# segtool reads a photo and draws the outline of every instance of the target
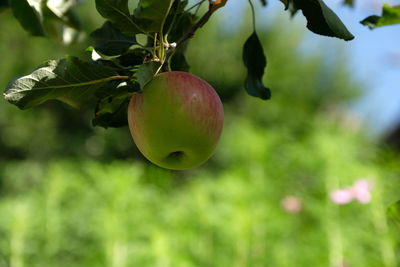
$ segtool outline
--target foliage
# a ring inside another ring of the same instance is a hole
[[[255,31],[246,41],[243,48],[243,61],[248,71],[245,83],[245,87],[248,93],[253,96],[258,97],[262,99],[270,99],[271,95],[270,89],[266,88],[265,87],[262,82],[262,78],[264,74],[264,69],[267,63],[266,58],[264,54],[262,45]]]
[[[135,156],[135,162],[115,160],[122,157],[131,159],[134,153],[128,131],[124,128],[105,131],[98,127],[93,130],[87,122],[93,113],[84,108],[78,112],[52,102],[27,112],[16,112],[15,107],[0,101],[0,215],[0,259],[0,266],[166,266],[338,266],[346,264],[352,266],[395,266],[399,264],[398,251],[385,219],[385,207],[398,199],[400,160],[397,155],[385,156],[377,154],[377,146],[353,131],[354,122],[340,113],[340,106],[357,93],[352,89],[360,87],[350,79],[344,62],[345,54],[337,49],[334,54],[339,56],[329,60],[320,51],[304,56],[299,55],[297,46],[302,36],[282,21],[271,23],[283,27],[258,30],[259,40],[272,56],[268,61],[268,85],[275,89],[274,100],[267,105],[258,99],[245,97],[239,86],[246,77],[246,70],[241,64],[243,51],[236,44],[245,42],[244,28],[230,35],[210,26],[197,33],[185,55],[193,73],[203,77],[217,88],[225,102],[228,123],[223,142],[212,161],[202,168],[191,172],[179,173],[170,172],[145,164]],[[3,15],[0,20],[7,26],[0,34],[2,51],[14,46],[20,53],[18,57],[11,53],[4,53],[0,66],[2,73],[1,82],[17,73],[24,73],[51,54],[78,54],[81,48],[65,47],[40,39],[27,40]],[[145,58],[124,45],[141,39],[117,33],[106,23],[92,45],[101,58],[96,66],[109,68]],[[374,183],[372,203],[365,205],[354,203],[344,206],[338,206],[330,202],[328,197],[330,190],[347,186],[360,177],[372,179]],[[97,117],[112,115],[128,91],[124,86],[120,86],[110,95],[101,90]],[[290,194],[303,200],[303,210],[295,215],[282,209],[280,201]],[[151,76],[155,65],[142,65],[142,84]],[[106,43],[114,40],[119,50],[115,53]],[[116,120],[104,120],[106,127]],[[139,89],[134,82],[128,88]]]
[[[94,125],[106,127],[117,127],[126,125],[126,121],[121,118],[121,111],[126,108],[126,103],[133,93],[144,87],[143,80],[147,81],[160,71],[171,70],[188,71],[189,67],[185,58],[186,42],[200,28],[206,24],[213,13],[226,4],[227,0],[209,1],[208,10],[200,19],[191,11],[208,1],[203,0],[188,9],[188,0],[140,0],[132,13],[129,9],[128,0],[96,0],[96,9],[107,21],[102,27],[91,34],[93,45],[90,49],[93,61],[84,63],[85,69],[80,69],[81,60],[51,60],[54,69],[61,69],[67,61],[70,66],[62,71],[62,75],[52,71],[46,74],[41,67],[29,76],[25,76],[9,84],[6,89],[5,98],[20,108],[33,107],[49,100],[59,100],[75,107],[91,104],[95,111]],[[33,35],[42,36],[57,31],[55,23],[60,23],[66,27],[80,29],[80,24],[75,14],[74,8],[75,4],[74,0],[32,2],[27,0],[12,0],[2,3],[2,8],[10,7],[23,28]],[[280,0],[293,16],[300,9],[307,20],[307,28],[317,34],[339,38],[348,41],[354,38],[336,14],[321,0]],[[265,99],[270,99],[271,90],[263,85],[262,78],[267,62],[255,28],[255,15],[253,3],[249,0],[253,13],[253,32],[245,43],[243,50],[243,60],[248,72],[245,82],[245,89],[250,95]],[[398,8],[384,5],[382,17],[372,15],[361,22],[370,28],[399,23]],[[68,79],[60,86],[57,82],[54,88],[47,88],[54,85],[46,83],[46,89],[42,91],[44,80],[62,80],[64,76],[74,76],[77,69],[87,77],[75,80]],[[159,68],[148,68],[144,66],[150,61],[160,63]],[[147,39],[144,44],[137,41],[137,35],[144,35]],[[100,92],[105,85],[109,92],[106,96]],[[118,100],[109,105],[103,105],[111,98]],[[40,79],[27,78],[41,73]],[[79,106],[74,102],[81,97],[83,91],[85,98],[78,100]],[[261,0],[261,6],[267,6],[267,0]],[[344,1],[348,5],[353,5],[353,1]],[[92,73],[101,74],[95,78]]]
[[[55,61],[49,61],[30,75],[18,79],[8,85],[8,91],[5,97],[10,102],[15,104],[21,108],[27,108],[38,105],[45,101],[48,97],[65,102],[74,107],[78,108],[88,102],[93,100],[92,95],[101,90],[108,91],[109,84],[107,82],[121,78],[114,70],[105,66],[97,65],[93,63],[83,62],[74,57],[67,57],[66,59]]]
[[[66,30],[58,27],[60,23],[64,27],[71,28],[77,30],[81,29],[80,21],[74,10],[76,0],[51,1],[53,0],[45,1],[12,0],[4,1],[2,3],[5,9],[7,7],[11,8],[15,17],[26,31],[35,36],[50,36],[58,38]]]
[[[399,24],[400,22],[400,6],[391,6],[387,4],[386,3],[383,7],[381,16],[375,16],[377,15],[370,16],[361,21],[362,24],[367,26],[371,29],[378,27],[389,25]]]
[[[32,109],[28,112],[16,112],[16,108],[3,101],[0,106],[0,159],[21,159],[32,158],[47,160],[56,157],[74,157],[85,156],[100,160],[137,157],[129,132],[126,128],[104,130],[99,127],[92,128],[88,122],[93,115],[93,111],[89,109],[74,110],[54,102],[49,102],[36,109]],[[329,60],[323,55],[323,51],[304,57],[299,54],[297,46],[302,37],[297,28],[283,27],[287,30],[275,30],[259,31],[261,43],[268,44],[268,48],[275,56],[269,60],[268,80],[277,91],[274,100],[265,105],[257,117],[268,120],[271,125],[283,123],[301,125],[311,120],[316,113],[335,103],[343,102],[356,95],[354,89],[360,87],[349,78],[347,68],[343,66],[344,58],[336,57],[334,61]],[[218,90],[226,108],[239,102],[246,103],[240,84],[246,77],[246,72],[241,63],[241,47],[234,44],[246,41],[248,24],[227,35],[220,33],[217,20],[212,20],[210,24],[196,35],[188,49],[186,56],[191,66],[192,73],[206,80]],[[22,34],[10,34],[14,31],[11,27],[0,34],[1,45],[5,48],[18,42],[20,50],[33,53],[23,62],[8,52],[0,65],[3,75],[0,81],[0,86],[17,73],[26,71],[35,66],[36,62],[45,60],[48,53],[63,55],[64,48],[53,42],[42,39],[30,39]],[[104,101],[100,102],[101,107],[96,111],[98,120],[93,121],[94,124],[103,123],[105,127],[112,127],[105,123],[111,122],[116,125],[126,123],[126,109],[118,102],[124,100],[125,89],[120,87],[114,96],[107,96],[107,91],[101,92],[104,96]],[[78,53],[82,45],[68,48],[73,53]],[[0,16],[2,23],[12,25],[12,21]],[[286,99],[291,99],[290,109],[285,103]],[[86,14],[91,5],[84,5]],[[218,45],[225,53],[214,49]],[[115,109],[116,116],[111,117],[111,111]],[[282,25],[282,21],[277,20],[274,24]],[[338,50],[334,54],[345,55]],[[220,68],[220,62],[224,62],[224,68]],[[232,42],[225,42],[228,37]],[[290,59],[293,64],[286,64]],[[291,35],[290,41],[285,37]],[[103,116],[108,118],[102,120]]]
[[[346,27],[332,10],[321,0],[314,1],[306,0],[295,0],[291,1],[287,1],[292,5],[291,11],[294,15],[298,10],[302,10],[303,13],[307,20],[307,28],[313,32],[319,34],[328,36],[335,37],[348,41],[354,39],[354,36],[348,31]]]
[[[128,0],[95,0],[96,9],[106,21],[103,26],[92,33],[93,44],[88,50],[93,58],[88,63],[79,58],[71,62],[70,58],[49,61],[52,69],[61,70],[68,61],[68,66],[61,73],[51,71],[46,73],[41,66],[33,74],[17,79],[6,87],[5,98],[20,108],[33,107],[49,100],[58,100],[75,107],[87,106],[95,110],[93,124],[105,127],[118,127],[126,125],[126,120],[121,119],[121,114],[133,93],[139,92],[146,82],[160,71],[175,70],[188,71],[189,66],[185,57],[187,43],[199,28],[203,27],[217,10],[225,5],[227,1],[209,1],[203,0],[188,8],[189,0],[170,0],[166,1],[146,0],[137,1],[137,6],[131,12]],[[27,0],[10,0],[9,6],[23,27],[33,35],[45,35],[53,31],[47,30],[56,22],[79,30],[80,26],[74,12],[75,0],[53,1],[41,1],[39,5]],[[307,28],[317,34],[350,40],[354,38],[336,14],[321,0],[281,0],[292,16],[300,9],[307,20]],[[263,84],[262,79],[267,62],[255,28],[255,15],[253,3],[249,0],[253,10],[253,32],[244,44],[243,53],[243,61],[248,73],[244,87],[249,94],[264,99],[269,99],[272,91]],[[67,79],[62,83],[52,81],[62,81],[64,76],[73,77],[77,69],[86,78]],[[388,24],[386,18],[391,15],[387,6],[381,20],[378,24]],[[208,3],[208,10],[200,17],[196,16],[200,6]],[[266,6],[267,1],[261,0],[261,5]],[[43,81],[50,81],[43,87]],[[82,69],[75,62],[80,62]],[[40,73],[40,78],[33,77]],[[352,1],[344,2],[351,5]],[[85,99],[78,100],[83,95]],[[159,62],[160,66],[154,68]]]

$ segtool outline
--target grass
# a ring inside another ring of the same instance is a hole
[[[0,266],[20,267],[25,266],[105,266],[114,267],[137,266],[331,266],[381,266],[394,267],[399,264],[398,249],[387,225],[385,214],[387,205],[398,198],[398,159],[392,157],[383,159],[376,147],[356,133],[347,131],[321,120],[307,134],[297,135],[284,128],[276,128],[272,131],[262,125],[238,118],[225,131],[222,142],[212,161],[202,168],[187,172],[171,172],[144,163],[121,161],[103,163],[82,159],[55,160],[44,163],[29,161],[0,164],[1,197],[0,202]],[[368,204],[352,203],[345,205],[338,205],[330,201],[329,194],[332,190],[350,185],[362,176],[374,182],[372,201]],[[302,202],[302,211],[291,213],[282,208],[281,201],[287,196],[294,196]]]

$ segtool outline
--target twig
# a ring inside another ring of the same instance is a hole
[[[224,6],[227,1],[228,0],[221,0],[223,1],[218,1],[218,4],[211,4],[209,5],[209,9],[192,28],[172,45],[171,44],[170,49],[168,49],[167,55],[171,54],[172,53],[185,42],[189,39],[193,38],[193,35],[194,37],[196,31],[202,27],[207,23],[213,13],[221,7]]]
[[[193,35],[194,37],[196,31],[203,26],[204,26],[204,24],[208,22],[209,19],[213,13],[210,9],[201,18],[188,32],[179,39],[176,42],[176,44],[175,49],[182,45],[183,43],[189,39],[193,38]]]

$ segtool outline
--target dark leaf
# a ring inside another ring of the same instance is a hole
[[[137,44],[135,37],[128,36],[123,34],[120,30],[113,26],[111,22],[108,21],[103,24],[103,26],[95,31],[90,35],[94,42],[93,47],[99,52],[105,55],[110,56],[120,55],[125,52],[133,45]]]
[[[267,0],[260,0],[262,6],[267,6]]]
[[[397,202],[388,207],[387,214],[388,218],[396,225],[398,230],[400,231],[400,201],[397,201]]]
[[[116,108],[115,112],[109,113],[105,113],[97,115],[95,117],[92,121],[92,125],[95,126],[99,126],[104,128],[115,127],[120,127],[125,126],[128,124],[127,117],[127,110],[129,103],[129,98],[121,103],[119,107]]]
[[[175,0],[166,19],[164,26],[164,32],[168,32],[169,39],[174,40],[179,39],[187,31],[181,32],[183,28],[187,29],[193,24],[187,18],[194,20],[195,16],[190,11],[185,11],[185,7],[187,6],[188,2],[187,0],[183,1],[179,0]],[[186,23],[183,25],[181,24]]]
[[[46,36],[43,28],[41,15],[37,12],[35,8],[30,5],[27,0],[10,0],[10,4],[14,15],[19,22],[26,31],[35,36]]]
[[[354,39],[354,37],[335,13],[321,0],[293,0],[296,9],[301,9],[303,13],[307,20],[307,28],[313,32],[317,34],[333,37],[335,37],[346,40],[346,41]]]
[[[390,5],[386,4],[384,4],[382,12],[382,16],[375,16],[377,15],[370,16],[361,21],[360,23],[364,25],[370,27],[368,28],[373,29],[377,27],[385,26],[389,25],[400,24],[400,5],[391,7]]]
[[[119,65],[123,67],[124,68],[132,68],[135,66],[143,64],[146,58],[150,57],[150,52],[142,48],[136,48],[132,50],[131,50],[117,58]]]
[[[172,56],[170,60],[170,67],[172,71],[181,71],[188,72],[190,67],[187,61],[184,53],[185,49],[185,47],[180,47]]]
[[[284,5],[285,6],[285,10],[287,10],[288,9],[290,4],[290,0],[280,0]]]
[[[128,0],[96,0],[96,8],[101,15],[115,24],[116,27],[120,29],[124,33],[129,35],[133,35],[135,34],[144,32],[138,25],[134,17],[130,14],[128,6]]]
[[[142,28],[149,32],[161,32],[163,28],[165,22],[173,3],[173,0],[139,0],[138,6],[135,10],[135,16],[140,22]]]
[[[0,12],[6,9],[10,8],[9,1],[7,0],[0,0]]]
[[[9,0],[0,0],[0,6],[1,8],[5,8],[9,7]]]
[[[196,17],[189,12],[182,12],[179,16],[175,23],[173,28],[169,35],[171,38],[171,40],[178,40],[182,36],[187,33],[192,26],[196,23]],[[172,56],[169,63],[172,70],[187,71],[189,70],[189,65],[186,60],[185,55],[189,41],[187,41],[176,50]]]
[[[271,98],[271,91],[262,84],[262,78],[264,74],[264,70],[267,64],[262,45],[255,31],[247,40],[244,45],[243,52],[243,61],[248,71],[245,83],[245,88],[249,95],[253,96],[258,97],[265,100]]]
[[[169,33],[169,37],[170,41],[176,41],[189,31],[189,30],[196,22],[196,16],[189,12],[185,12],[177,14],[177,18],[175,19],[174,24]]]
[[[59,21],[68,26],[78,30],[81,28],[81,24],[78,16],[73,9],[74,5],[75,7],[76,1],[74,0],[66,0],[62,1],[47,1],[46,4],[42,4],[42,13],[45,14],[47,13],[52,15],[48,15],[49,18],[55,19]]]
[[[359,22],[362,24],[369,27],[371,29],[372,29],[376,28],[378,23],[381,18],[381,17],[376,15],[372,15],[368,17],[361,21]]]
[[[293,1],[289,1],[288,4],[287,8],[284,10],[288,10],[290,13],[292,18],[296,15],[299,10],[299,7],[298,9]]]
[[[159,62],[155,62],[153,61],[140,65],[139,67],[135,74],[137,81],[140,85],[140,89],[144,89],[143,88],[147,83],[151,81],[159,69],[161,65]]]
[[[100,98],[97,104],[95,113],[95,117],[91,123],[95,126],[100,126],[105,128],[112,127],[119,127],[127,125],[127,121],[126,114],[128,104],[131,97],[134,92],[138,92],[140,89],[139,83],[125,82],[116,87],[115,91],[105,91],[103,90],[97,94]]]
[[[8,85],[5,92],[5,99],[23,109],[32,107],[53,99],[62,101],[76,108],[92,103],[96,101],[95,94],[101,88],[105,86],[111,91],[115,89],[113,84],[109,81],[128,79],[128,77],[121,77],[113,69],[97,64],[90,62],[84,62],[74,57],[67,57],[66,59],[58,60],[52,60],[36,70],[31,74],[17,79]]]

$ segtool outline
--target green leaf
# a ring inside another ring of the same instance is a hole
[[[285,10],[287,10],[288,9],[290,4],[290,0],[280,0],[284,5],[285,6]]]
[[[119,57],[117,58],[118,62],[118,63],[121,67],[126,68],[132,69],[135,66],[143,64],[145,60],[145,59],[150,57],[150,52],[142,48],[136,48],[132,50],[130,50]]]
[[[172,56],[170,60],[170,67],[172,71],[181,71],[188,72],[190,68],[190,67],[187,61],[184,53],[185,49],[181,49],[179,48]]]
[[[262,78],[264,74],[264,70],[267,64],[262,45],[255,31],[247,40],[244,45],[243,52],[243,61],[248,71],[245,83],[245,88],[249,95],[253,96],[258,97],[265,100],[271,98],[271,91],[262,84]]]
[[[95,0],[96,8],[101,15],[115,24],[115,26],[121,30],[125,34],[132,35],[140,33],[145,33],[138,25],[134,17],[130,14],[128,6],[128,0]]]
[[[189,12],[185,12],[177,14],[177,18],[178,17],[173,25],[171,32],[169,34],[170,40],[173,41],[178,40],[182,36],[187,33],[192,26],[196,23],[196,17]],[[178,48],[176,50],[170,59],[170,67],[172,70],[187,71],[189,70],[189,65],[187,61],[186,62],[185,54],[188,46],[189,40],[182,45]]]
[[[160,62],[151,61],[153,62],[148,62],[139,66],[139,67],[135,74],[137,81],[140,85],[140,88],[143,89],[143,88],[147,83],[151,81],[157,72],[160,68],[161,65]]]
[[[382,12],[382,16],[375,16],[377,15],[370,16],[361,21],[360,23],[364,25],[370,27],[368,28],[373,29],[377,27],[385,26],[389,25],[400,24],[400,5],[391,7],[390,5],[386,4],[384,4]]]
[[[390,220],[396,225],[398,230],[400,231],[400,200],[390,206],[389,207],[387,211],[387,215]]]
[[[179,0],[175,0],[167,17],[166,21],[164,25],[164,32],[168,32],[168,36],[169,40],[174,41],[178,39],[188,31],[196,21],[196,16],[189,11],[185,11],[185,7],[187,6],[188,2],[187,0],[183,1]]]
[[[129,99],[123,101],[120,105],[116,107],[115,111],[111,113],[103,113],[95,116],[95,117],[92,121],[92,125],[95,126],[99,126],[104,128],[115,127],[120,127],[125,126],[128,124],[127,117],[127,111],[129,103]],[[112,103],[110,103],[110,105],[115,105]]]
[[[121,84],[113,91],[105,90],[101,90],[97,95],[101,97],[97,104],[95,112],[95,117],[92,121],[93,126],[100,126],[105,128],[112,127],[119,127],[127,125],[127,118],[126,113],[129,101],[133,93],[140,91],[140,87],[138,83],[133,83],[129,81]]]
[[[135,16],[140,22],[142,28],[149,32],[162,32],[165,22],[174,1],[172,0],[140,0],[137,7],[134,12]]]
[[[346,41],[354,39],[354,37],[335,13],[321,0],[293,0],[296,9],[301,9],[303,13],[307,20],[307,28],[313,32],[317,34],[333,37],[335,37],[346,40]]]
[[[73,0],[66,0],[62,1],[56,0],[49,0],[46,2],[42,2],[42,12],[45,19],[51,20],[55,20],[64,24],[70,27],[78,30],[81,29],[81,23],[79,18],[73,8],[77,2]]]
[[[108,21],[103,24],[103,26],[95,31],[90,35],[94,42],[93,46],[96,50],[105,55],[110,56],[120,55],[125,52],[133,45],[137,44],[135,37],[128,36],[123,34],[119,29],[113,26],[111,22]]]
[[[66,59],[58,60],[51,60],[36,70],[31,74],[20,78],[13,81],[8,85],[4,94],[5,99],[23,109],[29,108],[40,104],[48,100],[59,100],[77,108],[90,104],[96,100],[95,93],[104,86],[109,86],[108,90],[113,90],[110,81],[121,80],[128,79],[130,77],[120,76],[113,69],[91,62],[84,62],[74,57],[67,57]]]
[[[42,25],[42,17],[36,9],[29,4],[27,0],[10,0],[10,4],[13,11],[15,17],[26,31],[35,36],[46,36]]]
[[[196,23],[196,16],[189,12],[186,11],[182,13],[177,13],[176,16],[177,16],[172,26],[168,36],[170,41],[175,41],[179,39],[191,29]]]

